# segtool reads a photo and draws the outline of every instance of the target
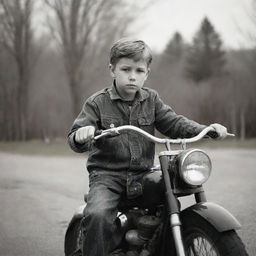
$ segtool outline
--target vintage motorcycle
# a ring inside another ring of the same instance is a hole
[[[222,207],[212,202],[207,202],[203,186],[210,176],[211,172],[211,161],[209,157],[203,150],[197,149],[186,149],[186,144],[198,141],[205,137],[208,132],[214,129],[211,127],[207,127],[199,134],[193,138],[183,139],[176,139],[158,138],[137,127],[129,125],[126,125],[105,130],[99,135],[95,136],[94,140],[98,140],[106,136],[115,136],[119,134],[123,131],[129,131],[136,132],[153,142],[166,145],[166,151],[159,152],[159,166],[154,168],[144,177],[142,182],[143,188],[143,195],[132,202],[125,202],[119,207],[116,222],[119,226],[119,235],[122,239],[120,249],[128,256],[136,255],[145,256],[224,256],[228,255],[233,256],[244,256],[248,255],[243,243],[235,231],[240,228],[239,222],[226,210]],[[81,255],[81,246],[82,240],[81,221],[86,203],[78,208],[70,222],[65,235],[65,256],[77,255]],[[182,209],[179,197],[194,195],[195,202],[192,206]],[[180,149],[172,150],[170,146],[174,144],[180,144]]]

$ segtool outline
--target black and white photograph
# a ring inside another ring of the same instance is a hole
[[[256,54],[256,0],[65,0],[0,0],[0,256],[256,256]]]

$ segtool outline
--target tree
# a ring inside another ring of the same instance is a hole
[[[14,130],[10,139],[25,140],[28,135],[28,101],[29,83],[31,75],[31,49],[33,38],[33,32],[31,26],[31,19],[33,8],[33,1],[29,0],[0,0],[1,18],[1,44],[14,59],[16,68],[16,79],[15,86],[11,87],[9,84],[8,86],[12,88],[12,102],[6,102],[6,105],[12,108],[15,115],[10,117],[12,119]],[[5,89],[7,89],[7,85],[5,85]],[[7,91],[11,91],[9,87]],[[4,99],[7,101],[8,97]]]
[[[222,49],[222,42],[219,35],[215,30],[213,26],[210,22],[206,16],[202,22],[199,30],[194,37],[193,44],[190,48],[187,60],[186,75],[194,81],[197,82],[203,81],[215,76],[219,76],[223,74],[224,70],[225,60],[224,56],[224,52]]]
[[[73,106],[73,112],[75,117],[80,110],[81,92],[81,83],[83,82],[84,66],[89,56],[99,53],[101,48],[104,48],[105,42],[109,39],[114,39],[113,30],[112,30],[114,22],[120,25],[121,30],[128,23],[119,23],[120,19],[116,20],[117,9],[122,3],[122,1],[112,0],[107,1],[103,0],[78,0],[74,1],[66,0],[44,0],[53,11],[55,15],[54,20],[52,18],[49,23],[52,33],[58,41],[64,58],[65,69],[66,69]],[[86,63],[90,70],[92,63]],[[114,34],[117,34],[120,30],[116,29]],[[110,35],[103,37],[102,35],[110,34],[108,33],[111,31]],[[130,17],[130,13],[126,17]]]
[[[78,0],[74,1],[66,0],[45,0],[46,4],[53,10],[54,18],[49,21],[49,26],[53,35],[57,39],[64,58],[64,64],[66,69],[73,105],[74,117],[78,112],[80,107],[79,88],[82,78],[82,70],[86,49],[89,44],[91,35],[97,24],[98,19],[105,7],[108,1],[100,0]]]
[[[72,100],[74,117],[81,110],[81,85],[84,80],[84,74],[91,70],[94,62],[89,62],[89,60],[96,59],[105,47],[107,45],[115,39],[117,35],[123,34],[127,27],[138,12],[145,6],[134,8],[136,1],[129,3],[130,8],[127,8],[127,1],[117,0],[78,0],[74,1],[66,0],[45,0],[45,2],[54,13],[54,17],[49,19],[49,26],[54,36],[57,40],[63,56]]]
[[[15,104],[15,96],[14,92],[16,91],[16,87],[14,87],[15,83],[15,79],[11,77],[14,72],[15,74],[15,69],[13,69],[14,64],[12,59],[8,55],[5,50],[4,47],[0,46],[0,140],[12,140],[15,135],[15,120],[16,122],[15,114],[16,116],[15,109],[16,109]]]
[[[137,13],[142,13],[146,8],[143,6],[139,7],[135,5],[136,1],[130,2],[125,1],[127,0],[109,0],[108,3],[109,6],[106,6],[107,11],[102,12],[100,19],[98,21],[94,31],[91,37],[91,42],[88,46],[86,50],[86,57],[84,61],[83,77],[87,79],[83,79],[83,87],[79,90],[81,91],[80,96],[86,98],[96,91],[102,89],[103,86],[108,86],[111,82],[109,71],[107,67],[109,59],[109,55],[108,54],[113,43],[113,42],[122,37],[131,35],[128,29],[135,19],[135,17],[138,17]]]
[[[239,50],[237,58],[242,67],[243,73],[237,71],[239,70],[233,70],[232,80],[232,85],[236,88],[237,92],[237,98],[235,102],[236,106],[237,118],[238,127],[240,127],[240,136],[241,140],[247,137],[256,135],[255,129],[256,119],[255,113],[256,109],[256,104],[254,96],[256,92],[256,72],[255,74],[256,66],[256,1],[252,0],[250,5],[250,9],[246,10],[246,14],[247,14],[253,28],[254,28],[251,32],[247,30],[243,30],[242,35],[244,35],[247,41],[251,42],[251,49]],[[234,65],[232,65],[233,69],[234,69]]]
[[[183,104],[188,101],[188,97],[193,89],[187,82],[184,76],[184,66],[187,47],[186,43],[184,42],[183,37],[179,32],[175,32],[167,44],[163,52],[158,56],[156,56],[151,73],[150,78],[148,82],[150,87],[154,88],[158,91],[165,102],[174,107],[175,111],[182,114],[189,115],[193,112],[193,108],[188,108],[187,104]]]
[[[178,32],[175,32],[175,33],[167,45],[163,54],[163,56],[167,59],[172,62],[175,62],[181,58],[183,54],[184,50],[184,44],[182,35]]]

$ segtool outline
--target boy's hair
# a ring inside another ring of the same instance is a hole
[[[115,66],[118,61],[122,58],[130,58],[136,61],[144,60],[147,64],[148,67],[151,64],[152,60],[152,56],[151,51],[149,47],[144,41],[140,40],[126,38],[122,38],[115,43],[114,44],[111,49],[110,54],[110,64],[114,65]]]

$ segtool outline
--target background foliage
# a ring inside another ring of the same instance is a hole
[[[66,136],[73,121],[80,109],[84,100],[93,93],[111,84],[108,68],[108,56],[110,47],[114,41],[123,36],[133,36],[129,26],[141,15],[147,6],[134,7],[136,1],[112,0],[107,1],[101,0],[46,0],[42,1],[22,0],[0,0],[0,105],[0,140],[5,141],[26,140],[34,138],[40,138],[47,140],[56,137]],[[192,44],[185,42],[180,32],[175,33],[162,53],[155,53],[150,76],[147,86],[157,89],[160,95],[175,111],[201,123],[207,124],[218,122],[227,126],[229,130],[239,135],[241,139],[256,136],[256,103],[255,99],[256,91],[256,41],[254,36],[250,38],[255,41],[255,47],[251,49],[225,50],[225,44],[209,19],[206,16],[198,26],[198,30],[195,34]],[[43,18],[45,31],[39,32],[34,21],[40,11],[44,9]],[[251,10],[252,23],[256,26],[255,17],[256,9],[254,4]]]

